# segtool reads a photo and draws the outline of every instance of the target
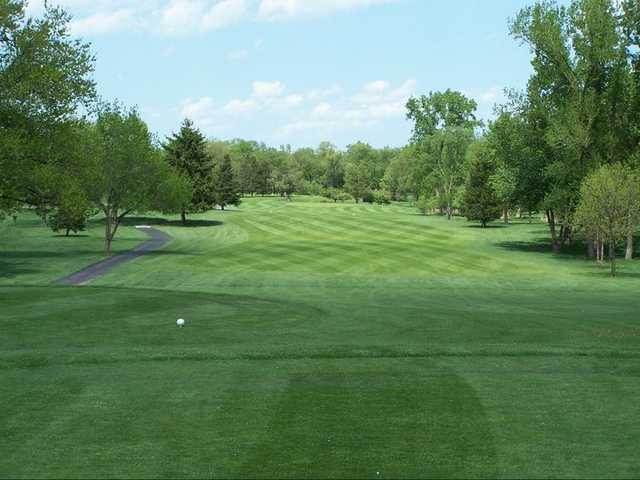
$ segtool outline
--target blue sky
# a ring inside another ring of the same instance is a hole
[[[480,117],[490,118],[493,104],[501,100],[504,87],[523,89],[531,72],[529,51],[508,36],[508,19],[530,0],[72,0],[58,1],[73,15],[72,32],[90,42],[97,58],[95,74],[100,94],[106,99],[116,99],[138,107],[151,129],[162,137],[177,129],[182,119],[188,115],[209,138],[248,138],[273,145],[314,146],[326,139],[341,147],[360,139],[376,146],[399,146],[407,143],[411,126],[405,119],[404,104],[409,95],[450,88],[460,90],[478,100]],[[30,13],[41,12],[41,0],[31,0]]]

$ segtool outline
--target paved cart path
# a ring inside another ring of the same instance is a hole
[[[121,264],[131,261],[150,252],[154,251],[164,246],[172,240],[171,236],[159,230],[149,227],[136,227],[148,234],[151,238],[133,249],[98,262],[70,275],[54,281],[53,285],[78,285],[86,283],[96,278],[103,276]]]

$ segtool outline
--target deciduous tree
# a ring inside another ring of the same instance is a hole
[[[575,214],[574,223],[584,230],[588,237],[600,239],[609,245],[609,256],[612,276],[616,275],[616,247],[636,230],[640,221],[640,184],[637,177],[629,168],[619,164],[603,166],[585,178],[580,189],[580,201]]]

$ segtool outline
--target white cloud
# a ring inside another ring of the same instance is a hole
[[[365,83],[360,90],[351,96],[339,98],[333,103],[323,101],[319,103],[304,115],[291,121],[280,127],[278,134],[284,137],[305,130],[319,130],[325,132],[329,132],[337,130],[369,128],[392,118],[402,118],[405,113],[405,106],[408,99],[415,91],[416,83],[415,79],[409,79],[395,89],[389,82],[381,80]]]
[[[162,10],[159,26],[164,33],[172,35],[185,33],[194,30],[202,14],[202,2],[186,0],[174,0]]]
[[[222,0],[209,8],[202,20],[202,27],[207,30],[223,28],[239,22],[248,14],[248,5],[246,0]]]
[[[364,92],[372,94],[380,94],[386,90],[389,86],[388,82],[380,80],[371,82],[364,85],[363,90]]]
[[[480,103],[485,104],[492,104],[499,100],[499,99],[503,98],[503,89],[498,86],[494,86],[490,88],[481,92],[478,97]]]
[[[289,108],[293,108],[298,106],[301,105],[304,100],[304,96],[299,94],[291,94],[293,95],[288,95],[284,97],[282,104],[284,107]]]
[[[209,116],[209,114],[215,110],[215,101],[210,97],[202,97],[196,100],[188,99],[184,101],[178,115],[182,118],[189,118],[195,121],[200,120],[200,121]]]
[[[124,9],[111,12],[103,13],[97,13],[79,20],[73,20],[70,25],[70,30],[73,35],[82,36],[100,34],[132,28],[137,28],[137,21],[135,18],[134,11],[130,9]]]
[[[235,99],[230,101],[223,107],[223,111],[227,113],[234,114],[240,114],[248,112],[254,109],[258,106],[255,100],[251,99],[243,100]]]
[[[270,82],[256,81],[252,83],[253,91],[253,96],[261,98],[267,98],[277,96],[281,94],[284,90],[284,85],[280,81]]]
[[[322,89],[312,89],[307,96],[311,100],[319,100],[334,96],[340,93],[343,90],[339,86],[335,85],[328,88]]]
[[[247,0],[220,0],[214,3],[203,0],[173,0],[161,9],[159,27],[161,33],[172,35],[184,35],[196,32],[203,32],[227,27],[240,21],[248,14]],[[152,21],[149,28],[154,29]]]
[[[258,9],[257,15],[260,20],[271,21],[275,21],[288,20],[296,18],[310,18],[328,15],[336,12],[372,6],[397,1],[395,0],[261,0]]]
[[[53,4],[59,4],[73,15],[72,32],[77,35],[90,36],[126,30],[135,30],[170,36],[199,34],[208,31],[225,28],[243,21],[256,21],[288,20],[326,15],[341,11],[367,7],[373,5],[391,2],[399,0],[53,0]],[[44,10],[44,0],[30,0],[27,9],[27,15],[40,15]],[[260,48],[263,42],[261,39],[255,41],[255,48]]]
[[[311,111],[311,116],[314,117],[324,117],[329,116],[333,112],[333,108],[332,105],[326,102],[323,102],[319,104]]]
[[[250,123],[264,125],[268,131],[263,133],[263,138],[267,137],[283,139],[297,133],[316,130],[325,134],[370,128],[390,120],[403,119],[405,112],[405,105],[408,97],[415,92],[416,82],[411,78],[400,84],[395,84],[382,80],[365,83],[359,90],[350,94],[343,94],[340,86],[335,85],[324,88],[316,88],[303,92],[288,93],[285,83],[278,81],[252,81],[250,92],[246,97],[217,102],[207,96],[195,100],[189,99],[184,102],[179,110],[180,116],[192,118],[196,124],[210,134],[219,135],[224,131],[233,136],[241,136],[247,118],[252,119]]]

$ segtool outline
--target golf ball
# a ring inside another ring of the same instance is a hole
[[[184,326],[185,322],[185,320],[183,319],[178,319],[176,322],[177,326],[180,327]]]

